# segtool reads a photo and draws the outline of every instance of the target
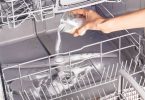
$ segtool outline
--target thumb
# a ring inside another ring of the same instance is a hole
[[[88,23],[85,24],[80,27],[81,28],[76,29],[75,33],[74,31],[74,35],[75,37],[79,36],[83,36],[86,32],[89,28],[90,30],[90,26],[92,26]]]

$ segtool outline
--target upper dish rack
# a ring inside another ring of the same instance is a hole
[[[105,2],[119,2],[122,0],[83,0],[83,2],[79,2],[79,0],[75,0],[78,1],[74,4],[63,4],[63,0],[5,0],[2,2],[0,2],[0,12],[1,26],[6,25],[8,25],[10,27],[15,28],[21,25],[25,20],[34,18],[37,21],[43,21],[54,17],[55,15],[55,13],[59,13],[69,11],[75,9],[86,7],[97,4]]]

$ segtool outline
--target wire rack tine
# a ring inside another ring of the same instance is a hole
[[[30,93],[31,93],[34,99],[35,100],[36,100],[36,96],[35,98],[34,94],[30,88]]]
[[[130,73],[131,67],[132,67],[133,59],[131,59],[131,60],[128,71],[126,72]]]
[[[102,89],[105,96],[106,98],[107,95],[103,87]]]
[[[80,75],[80,79],[81,79],[85,87],[86,89],[87,87],[87,86],[82,76],[83,75]]]
[[[77,95],[77,100],[81,100],[80,99]]]
[[[18,65],[19,69],[19,78],[21,87],[21,91],[23,91],[23,81],[21,77],[22,76],[21,73],[21,67],[22,66]]]
[[[137,68],[137,63],[135,63],[135,67],[134,68],[133,73],[135,73]]]
[[[96,84],[95,80],[92,74],[91,69],[89,72],[91,76],[92,81],[93,79],[93,84]]]
[[[59,94],[56,89],[54,85],[52,84],[54,83],[50,83],[50,87],[51,85],[54,90],[57,95],[58,94]],[[56,95],[56,96],[57,97],[59,96]]]
[[[85,73],[85,77],[86,76],[89,83],[90,88],[92,86],[91,83],[91,82],[88,76],[88,73]]]
[[[125,88],[126,90],[129,83],[128,80],[125,85]]]
[[[117,90],[117,88],[114,82],[113,81],[113,85],[115,89],[115,90],[114,94]]]
[[[124,65],[124,64],[123,60],[121,63],[117,63],[122,67],[119,69],[123,69]]]
[[[30,100],[30,98],[27,92],[26,91],[25,89],[24,92],[26,96],[28,99],[29,100]]]
[[[46,88],[47,92],[48,92],[51,99],[52,99],[52,96],[49,92],[48,86],[45,84],[44,85]]]
[[[113,64],[110,76],[110,81],[111,79],[113,74],[114,68],[114,64]]]
[[[125,71],[128,63],[127,59],[125,62],[125,66],[124,64],[123,69],[125,69]]]
[[[92,62],[93,61],[89,60],[92,65],[92,66],[94,70],[99,76],[101,79],[102,76],[98,71],[96,67]],[[99,64],[99,66],[104,66],[100,64]]]
[[[34,86],[34,89],[37,94],[38,98],[41,100],[42,100],[41,96],[40,95],[40,89],[39,88],[41,87],[37,88]]]
[[[121,38],[119,38],[119,63],[121,63]]]
[[[116,78],[119,66],[119,64],[117,62],[115,73],[114,80]]]
[[[25,100],[20,90],[19,93],[22,99]]]
[[[61,83],[62,84],[64,83],[62,82],[60,76],[58,74],[58,78]],[[65,88],[64,89],[64,85],[62,85],[64,92],[65,90],[66,95],[67,93],[67,92]]]
[[[82,96],[83,100],[85,100],[85,98],[83,94],[81,92],[81,98]]]
[[[78,79],[76,79],[76,80],[78,84],[80,89],[82,89],[81,85]]]
[[[45,100],[48,100],[46,95],[43,89],[42,90],[42,86],[40,86],[40,90],[41,90],[45,98]]]
[[[50,56],[49,58],[48,56],[48,67],[50,74],[51,75],[52,75],[52,73],[51,70],[52,72],[51,65]],[[52,82],[53,81],[51,76],[49,78],[49,74],[48,77],[48,79],[50,78],[51,80],[51,84]],[[48,81],[48,80],[47,80],[47,81]]]
[[[61,92],[62,94],[62,92],[59,87],[59,85],[58,87],[56,83],[52,85],[56,86],[53,88],[55,89],[57,94],[62,96]]]
[[[143,82],[143,87],[145,87],[145,78]]]
[[[102,83],[105,73],[106,68],[104,66],[103,71],[103,73],[101,78],[100,85]]]
[[[99,88],[97,92],[99,93],[99,97],[102,98],[103,97],[100,92],[100,90]]]
[[[71,57],[71,53],[69,51],[69,64],[70,72],[71,72],[72,66]],[[71,74],[71,75],[72,75],[73,74]]]
[[[141,83],[143,79],[143,76],[141,76],[139,82],[140,87],[141,85]]]
[[[105,82],[107,82],[108,77],[109,79],[109,74],[108,76],[110,68],[110,64],[107,69],[107,72],[105,76],[106,78],[105,77]]]

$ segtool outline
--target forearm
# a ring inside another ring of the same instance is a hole
[[[145,9],[141,9],[143,10],[136,11],[132,13],[127,14],[113,18],[108,19],[99,26],[101,28],[99,29],[105,32],[108,33],[121,30],[127,29],[140,28],[145,27]]]

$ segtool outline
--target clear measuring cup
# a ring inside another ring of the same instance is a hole
[[[60,25],[64,26],[63,27],[62,31],[67,33],[71,33],[75,32],[75,30],[82,26],[84,24],[85,20],[85,18],[74,15],[69,12],[68,12],[64,13],[64,14],[61,19],[60,21]],[[85,34],[83,33],[85,32],[81,33],[81,34]]]

